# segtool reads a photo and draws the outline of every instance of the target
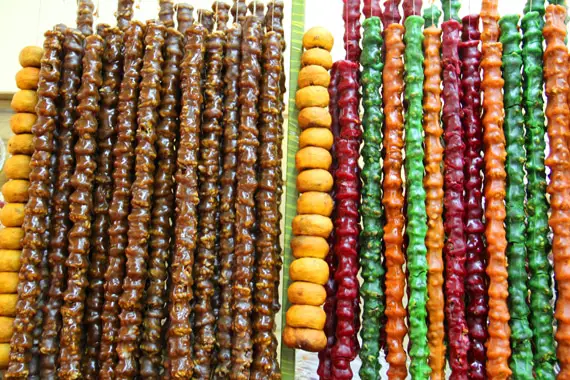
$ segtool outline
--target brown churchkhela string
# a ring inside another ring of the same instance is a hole
[[[133,16],[133,8],[134,0],[118,0],[118,4],[116,16],[117,18],[117,25],[121,30],[125,32],[129,26],[129,24]]]
[[[93,21],[94,5],[92,0],[79,0],[77,8],[77,21],[76,19],[77,29],[85,36],[93,34]]]

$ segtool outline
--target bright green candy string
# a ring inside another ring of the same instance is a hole
[[[407,106],[405,117],[405,164],[407,192],[407,214],[408,218],[406,231],[408,239],[407,255],[408,259],[407,266],[409,272],[408,283],[410,290],[408,307],[410,328],[409,333],[411,345],[409,353],[411,359],[410,370],[413,379],[428,379],[431,371],[428,362],[429,350],[427,340],[427,311],[426,307],[427,299],[427,252],[425,241],[427,230],[427,217],[425,205],[426,195],[423,185],[424,171],[424,162],[422,115],[423,84],[424,78],[423,65],[424,59],[422,46],[423,38],[422,28],[425,20],[419,16],[409,16],[405,21],[405,30],[404,41],[406,45],[404,56],[405,68],[405,81],[406,85],[404,96]]]
[[[362,120],[364,145],[361,152],[364,162],[362,173],[363,182],[361,211],[363,222],[363,229],[360,236],[361,240],[360,263],[362,270],[363,284],[360,289],[360,293],[364,301],[361,335],[362,339],[362,347],[359,354],[362,361],[362,365],[359,373],[362,380],[374,380],[379,378],[380,368],[379,358],[380,346],[380,329],[384,310],[382,282],[383,284],[384,269],[381,262],[383,229],[382,188],[381,190],[382,175],[381,156],[382,128],[384,117],[382,110],[382,99],[379,91],[381,86],[383,65],[382,58],[382,50],[381,23],[379,17],[369,17],[363,23],[364,30],[362,44],[363,48],[360,59],[363,68],[361,76],[361,81],[363,89],[363,97],[364,115]]]
[[[509,292],[509,300],[512,355],[510,359],[510,366],[515,379],[533,379],[533,366],[531,341],[532,335],[528,319],[529,309],[526,301],[528,293],[527,283],[525,233],[526,229],[524,204],[525,204],[524,164],[526,160],[526,153],[524,147],[524,123],[522,109],[522,77],[521,73],[522,61],[520,45],[521,37],[518,28],[519,15],[509,15],[500,19],[499,23],[501,31],[500,41],[503,45],[502,65],[504,82],[504,102],[505,114],[504,125],[507,152],[506,165],[507,176],[506,207],[507,214],[506,222]]]
[[[423,17],[425,22],[425,27],[426,29],[433,25],[433,26],[438,27],[439,20],[441,16],[442,12],[439,8],[432,4],[432,5],[425,9]]]
[[[527,155],[526,168],[528,179],[526,214],[528,222],[526,241],[528,256],[530,299],[530,321],[533,332],[534,356],[536,379],[555,380],[554,366],[556,362],[555,343],[553,332],[553,309],[551,303],[553,298],[552,285],[552,267],[548,259],[550,248],[548,237],[548,204],[546,199],[545,146],[545,124],[543,94],[543,52],[544,0],[532,0],[527,3],[521,25],[523,36],[523,44],[522,55],[524,67],[523,105],[525,110],[524,119],[527,134],[525,140]]]
[[[444,21],[449,21],[447,20],[453,19],[459,22],[461,21],[459,17],[459,11],[461,7],[461,4],[459,0],[442,0],[442,7],[444,15]]]

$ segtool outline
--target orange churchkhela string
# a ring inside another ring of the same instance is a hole
[[[498,40],[499,36],[497,0],[483,0],[481,14],[483,23],[482,42],[482,63],[483,75],[482,88],[484,95],[483,105],[484,113],[483,119],[485,152],[485,184],[484,193],[486,201],[486,228],[485,232],[488,248],[488,260],[487,273],[489,277],[489,337],[487,341],[488,359],[486,367],[488,377],[495,379],[506,379],[512,374],[507,361],[511,354],[510,341],[509,312],[507,304],[508,292],[506,248],[507,244],[504,222],[506,215],[505,205],[506,181],[505,161],[506,157],[505,138],[503,131],[503,98],[502,89],[504,83],[501,72],[502,45]]]
[[[570,163],[569,134],[567,122],[570,112],[568,102],[570,89],[567,81],[569,72],[568,63],[568,53],[565,42],[566,30],[564,23],[566,16],[566,11],[564,7],[559,5],[549,5],[546,10],[546,22],[543,32],[546,42],[546,48],[544,54],[544,71],[547,99],[546,114],[548,122],[547,127],[547,132],[549,139],[550,153],[545,162],[550,169],[550,183],[546,189],[550,195],[551,209],[549,224],[553,231],[552,249],[554,260],[555,279],[557,283],[558,297],[556,304],[555,316],[558,322],[557,331],[555,336],[558,343],[557,352],[560,368],[559,379],[570,379],[570,231],[568,227],[570,220]]]

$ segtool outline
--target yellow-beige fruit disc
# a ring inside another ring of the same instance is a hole
[[[316,214],[328,217],[331,215],[334,207],[334,202],[332,198],[328,193],[320,192],[306,192],[299,195],[297,202],[297,214]]]
[[[301,62],[303,66],[312,65],[316,65],[321,66],[328,70],[330,70],[333,64],[332,56],[329,51],[319,48],[313,48],[308,50],[307,50],[302,54],[301,58]]]
[[[31,171],[30,160],[30,156],[24,155],[18,154],[20,155],[14,155],[8,158],[5,163],[4,167],[4,171],[8,179],[28,180]]]
[[[6,227],[18,227],[22,225],[24,220],[25,208],[25,203],[7,203],[0,210],[0,222]]]
[[[24,229],[17,227],[6,227],[4,228],[0,228],[0,249],[21,250],[23,246],[22,241],[24,234]]]
[[[329,129],[325,128],[307,128],[300,134],[299,139],[299,147],[302,148],[309,146],[319,147],[328,150],[332,148],[334,141],[334,137],[332,133]]]
[[[39,68],[31,67],[25,67],[20,70],[16,75],[16,84],[19,89],[26,90],[36,90],[38,86],[39,76]]]
[[[322,237],[314,236],[295,236],[291,238],[290,244],[292,251],[294,258],[309,257],[324,259],[328,255],[329,251],[329,245],[326,239]]]
[[[328,170],[332,163],[332,157],[329,151],[323,148],[311,146],[300,149],[295,155],[296,168],[299,172],[307,169],[321,169]]]
[[[309,49],[317,47],[329,51],[332,49],[334,42],[334,37],[330,31],[323,27],[315,26],[304,33],[302,42],[304,49]]]
[[[39,68],[41,64],[41,59],[43,55],[43,48],[36,46],[27,46],[22,49],[19,55],[19,62],[22,67],[35,67]]]
[[[18,272],[20,268],[20,261],[21,251],[19,250],[4,249],[0,249],[0,272]]]
[[[18,295],[16,294],[0,294],[0,316],[6,316],[11,317],[15,316],[16,312],[16,306]]]
[[[324,67],[316,65],[309,65],[304,67],[299,71],[298,78],[298,87],[301,88],[314,85],[328,88],[330,81],[330,75],[328,71]]]
[[[13,97],[11,103],[11,108],[16,112],[35,113],[35,108],[38,101],[38,97],[36,91],[32,90],[21,90],[16,92]]]
[[[304,257],[294,260],[290,265],[289,272],[291,281],[304,281],[324,285],[328,282],[329,272],[328,264],[322,259],[308,257]]]
[[[332,190],[333,184],[333,180],[332,176],[328,170],[318,169],[313,169],[309,170],[305,170],[299,173],[297,177],[297,189],[299,192],[314,191],[328,192]]]
[[[323,309],[319,306],[307,305],[293,305],[286,311],[286,325],[293,327],[309,328],[319,330],[323,330],[326,320],[326,315]]]
[[[29,197],[28,190],[31,183],[27,180],[10,180],[2,186],[2,194],[6,202],[13,203],[24,203],[28,201]]]
[[[33,139],[33,135],[29,133],[24,133],[20,134],[14,135],[8,140],[8,152],[13,155],[22,154],[30,156],[33,154],[34,150]]]
[[[298,123],[300,128],[303,129],[317,127],[328,128],[330,129],[332,123],[332,119],[330,114],[328,108],[318,107],[307,107],[300,110],[298,116]]]
[[[327,344],[327,339],[324,331],[304,328],[297,328],[286,326],[283,332],[282,338],[285,345],[291,348],[299,349],[311,352],[318,352],[323,350]]]
[[[323,107],[328,106],[329,102],[329,96],[328,89],[324,87],[320,86],[310,86],[298,90],[296,93],[296,105],[298,109],[302,109],[308,107]]]
[[[32,128],[35,123],[37,119],[37,115],[34,113],[15,113],[10,119],[10,125],[11,129],[14,134],[30,133],[32,132]]]
[[[290,303],[295,304],[319,306],[325,302],[326,298],[326,291],[323,285],[308,282],[300,281],[295,281],[289,285],[287,290],[288,294],[288,299]]]

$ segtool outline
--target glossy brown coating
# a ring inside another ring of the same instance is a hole
[[[215,379],[226,379],[230,373],[231,358],[232,312],[233,292],[232,281],[234,260],[235,238],[234,224],[235,220],[235,201],[237,157],[237,145],[239,118],[238,98],[239,94],[238,82],[239,78],[241,57],[240,53],[242,30],[240,24],[235,24],[226,32],[226,46],[224,58],[224,95],[223,114],[222,172],[220,180],[220,248],[219,252],[220,262],[220,272],[219,284],[221,292],[220,308],[217,323],[216,339],[218,344],[216,369],[214,375]]]
[[[215,13],[216,26],[217,30],[223,31],[227,31],[228,26],[229,14],[231,8],[229,4],[223,1],[216,0],[212,5],[212,9]]]
[[[159,8],[160,6],[159,14],[159,18],[166,28],[174,28],[174,7],[173,0],[159,0]]]
[[[158,379],[162,369],[162,321],[167,315],[167,266],[170,261],[172,242],[172,231],[171,226],[174,214],[174,192],[175,186],[173,177],[176,166],[176,148],[175,143],[178,132],[178,112],[180,101],[180,65],[183,55],[182,35],[173,28],[168,28],[166,36],[162,82],[161,101],[159,112],[160,120],[156,128],[157,138],[157,158],[150,236],[150,257],[148,273],[149,279],[147,289],[142,331],[140,367],[140,375],[146,379]]]
[[[265,13],[264,4],[255,0],[252,0],[248,5],[248,9],[250,14],[256,16],[260,21],[263,27],[265,20]]]
[[[277,254],[275,250],[279,244],[278,215],[278,168],[281,164],[278,154],[278,129],[280,109],[279,97],[280,93],[279,83],[281,72],[281,63],[282,55],[280,35],[276,32],[267,32],[263,39],[263,50],[262,63],[264,72],[261,83],[260,108],[260,122],[259,175],[259,186],[256,195],[256,204],[258,219],[258,230],[256,238],[257,264],[254,285],[253,342],[253,361],[250,379],[269,379],[273,373],[274,363],[277,355],[274,351],[278,348],[273,345],[275,322],[275,311],[273,307],[276,277],[280,274],[275,271]]]
[[[190,27],[194,22],[193,13],[194,7],[189,4],[185,3],[177,3],[175,6],[176,13],[178,25],[178,31],[185,36],[187,32]]]
[[[252,334],[251,315],[253,306],[252,291],[253,269],[255,258],[254,240],[255,208],[254,195],[258,186],[258,182],[255,168],[258,161],[259,133],[257,126],[259,116],[257,106],[259,95],[259,85],[261,78],[260,58],[262,49],[261,42],[261,26],[256,16],[246,16],[241,47],[242,57],[239,85],[240,93],[239,99],[240,117],[238,144],[237,188],[236,199],[236,238],[233,289],[234,296],[233,305],[232,368],[229,379],[248,379],[250,374],[250,367],[252,360]]]
[[[247,12],[247,6],[245,2],[245,0],[234,0],[231,9],[231,13],[233,17],[233,22],[241,25],[245,19]]]
[[[407,312],[402,303],[405,290],[406,275],[401,266],[405,263],[405,257],[403,249],[403,231],[405,224],[405,217],[403,212],[404,202],[401,173],[402,163],[403,133],[402,94],[404,85],[403,74],[404,67],[403,60],[404,45],[403,40],[404,28],[399,24],[392,23],[385,29],[386,63],[383,72],[383,88],[385,120],[384,143],[385,154],[384,163],[383,203],[386,215],[386,224],[384,228],[384,234],[386,261],[386,277],[385,281],[386,303],[386,328],[387,360],[389,364],[388,375],[394,379],[405,379],[407,374],[406,361],[406,354],[403,344],[403,339],[407,332],[406,322]]]
[[[77,29],[85,36],[93,34],[93,21],[94,5],[93,0],[79,0],[77,7],[77,21],[76,19]]]
[[[62,54],[63,35],[56,31],[49,31],[45,33],[44,52],[41,63],[38,91],[39,100],[36,111],[38,118],[32,129],[34,136],[34,152],[31,158],[31,166],[29,200],[25,208],[23,249],[21,255],[20,280],[18,286],[18,301],[16,305],[16,313],[13,325],[13,333],[10,344],[11,348],[8,369],[4,375],[5,379],[26,379],[29,372],[28,364],[31,358],[31,350],[33,342],[32,335],[34,328],[34,320],[37,310],[37,300],[40,293],[41,265],[44,251],[48,246],[45,231],[49,229],[46,224],[50,200],[50,167],[55,148],[54,135],[58,115],[56,102],[58,97],[62,63],[60,58]]]
[[[215,24],[214,19],[214,12],[208,9],[198,9],[197,12],[197,16],[198,22],[202,24],[206,29],[208,33],[212,32]]]
[[[133,16],[133,10],[134,0],[118,0],[118,5],[116,14],[117,20],[117,25],[124,33],[128,29],[131,20]]]
[[[546,42],[546,48],[544,55],[545,78],[547,99],[546,113],[548,120],[548,134],[550,151],[545,163],[551,169],[550,180],[547,190],[550,195],[551,211],[549,223],[553,231],[552,249],[554,261],[555,278],[557,283],[558,298],[556,302],[555,317],[558,322],[555,337],[557,341],[557,356],[560,366],[559,380],[570,378],[570,315],[568,311],[570,307],[570,235],[567,227],[570,220],[570,208],[568,204],[570,197],[570,180],[568,127],[567,120],[570,114],[568,103],[570,90],[567,80],[569,72],[568,61],[568,52],[564,41],[566,36],[566,27],[564,23],[566,16],[565,6],[555,5],[549,5],[546,10],[546,22],[543,32]]]
[[[86,301],[85,320],[87,332],[85,356],[82,366],[85,378],[96,379],[99,367],[98,363],[99,351],[102,330],[101,317],[104,295],[104,277],[108,260],[109,241],[108,230],[110,225],[109,208],[112,198],[112,150],[115,140],[115,131],[118,113],[118,96],[121,82],[123,59],[122,46],[123,42],[122,33],[118,28],[110,28],[105,31],[104,37],[106,44],[103,59],[103,84],[100,91],[101,97],[101,107],[99,115],[99,128],[97,134],[97,167],[93,197],[94,205],[94,219],[92,227],[92,246],[89,270],[89,289]]]
[[[74,148],[76,163],[75,171],[71,179],[73,191],[70,197],[69,215],[72,224],[68,234],[68,257],[66,261],[67,275],[67,287],[64,293],[64,303],[61,308],[62,320],[62,328],[60,338],[60,366],[58,370],[59,377],[66,378],[75,378],[81,374],[83,319],[87,285],[87,272],[89,265],[89,255],[93,207],[92,196],[96,166],[95,155],[97,149],[96,136],[99,124],[98,120],[100,95],[99,90],[102,84],[102,58],[104,47],[104,42],[101,36],[91,35],[86,38],[81,87],[77,96],[79,102],[77,109],[79,117],[75,123],[74,130],[78,138]]]
[[[155,129],[158,122],[158,108],[160,104],[160,97],[163,59],[162,50],[164,43],[165,27],[161,24],[148,21],[145,38],[145,50],[141,72],[140,93],[137,114],[138,125],[136,135],[137,144],[135,150],[135,175],[131,190],[131,210],[128,217],[128,244],[125,252],[127,259],[123,284],[123,292],[119,300],[120,312],[120,325],[116,350],[119,360],[116,370],[116,379],[129,379],[138,376],[138,344],[142,321],[143,300],[146,284],[152,200],[154,188],[154,178],[156,153],[155,144],[157,138]]]
[[[220,169],[220,158],[219,149],[222,132],[221,120],[223,116],[223,85],[222,74],[225,33],[218,31],[208,35],[206,39],[205,78],[205,84],[203,92],[204,104],[202,119],[200,144],[199,179],[200,183],[199,194],[200,202],[198,206],[199,218],[198,229],[200,238],[198,243],[193,274],[195,283],[194,326],[194,378],[209,379],[212,371],[212,359],[215,341],[215,317],[212,302],[215,290],[215,283],[214,278],[216,255],[216,238],[219,232],[218,225],[218,184]]]
[[[193,370],[191,339],[192,329],[190,323],[193,279],[192,271],[197,240],[197,207],[199,202],[197,177],[199,146],[199,127],[203,100],[200,86],[204,62],[205,40],[205,28],[197,24],[191,26],[186,36],[185,56],[182,65],[181,79],[182,83],[182,108],[180,114],[180,134],[175,179],[177,184],[176,195],[175,245],[170,273],[171,281],[169,292],[169,321],[167,335],[167,348],[166,369],[168,377],[172,379],[187,379],[192,376]]]
[[[118,301],[121,294],[124,274],[125,252],[127,240],[129,206],[134,165],[134,141],[139,91],[140,72],[142,66],[144,27],[142,23],[136,21],[131,23],[124,35],[124,42],[125,50],[124,54],[123,77],[119,94],[118,113],[116,133],[116,141],[113,147],[113,191],[111,204],[109,208],[110,224],[108,232],[110,241],[109,246],[107,269],[105,273],[104,298],[103,311],[101,316],[103,327],[99,359],[100,365],[99,378],[104,379],[114,378],[115,369],[117,358],[115,348],[119,326],[119,308]]]
[[[67,257],[67,234],[70,226],[69,215],[69,199],[72,190],[70,180],[73,172],[75,160],[73,153],[74,137],[73,126],[76,120],[77,92],[80,87],[84,37],[79,31],[67,28],[63,45],[64,57],[60,91],[61,106],[59,113],[60,124],[58,128],[57,143],[57,170],[54,195],[52,199],[53,208],[52,221],[52,229],[48,252],[50,276],[50,285],[43,323],[43,331],[40,350],[41,350],[40,374],[43,378],[50,379],[55,378],[59,351],[59,334],[61,327],[61,317],[60,310],[66,285],[66,274],[65,261]]]

